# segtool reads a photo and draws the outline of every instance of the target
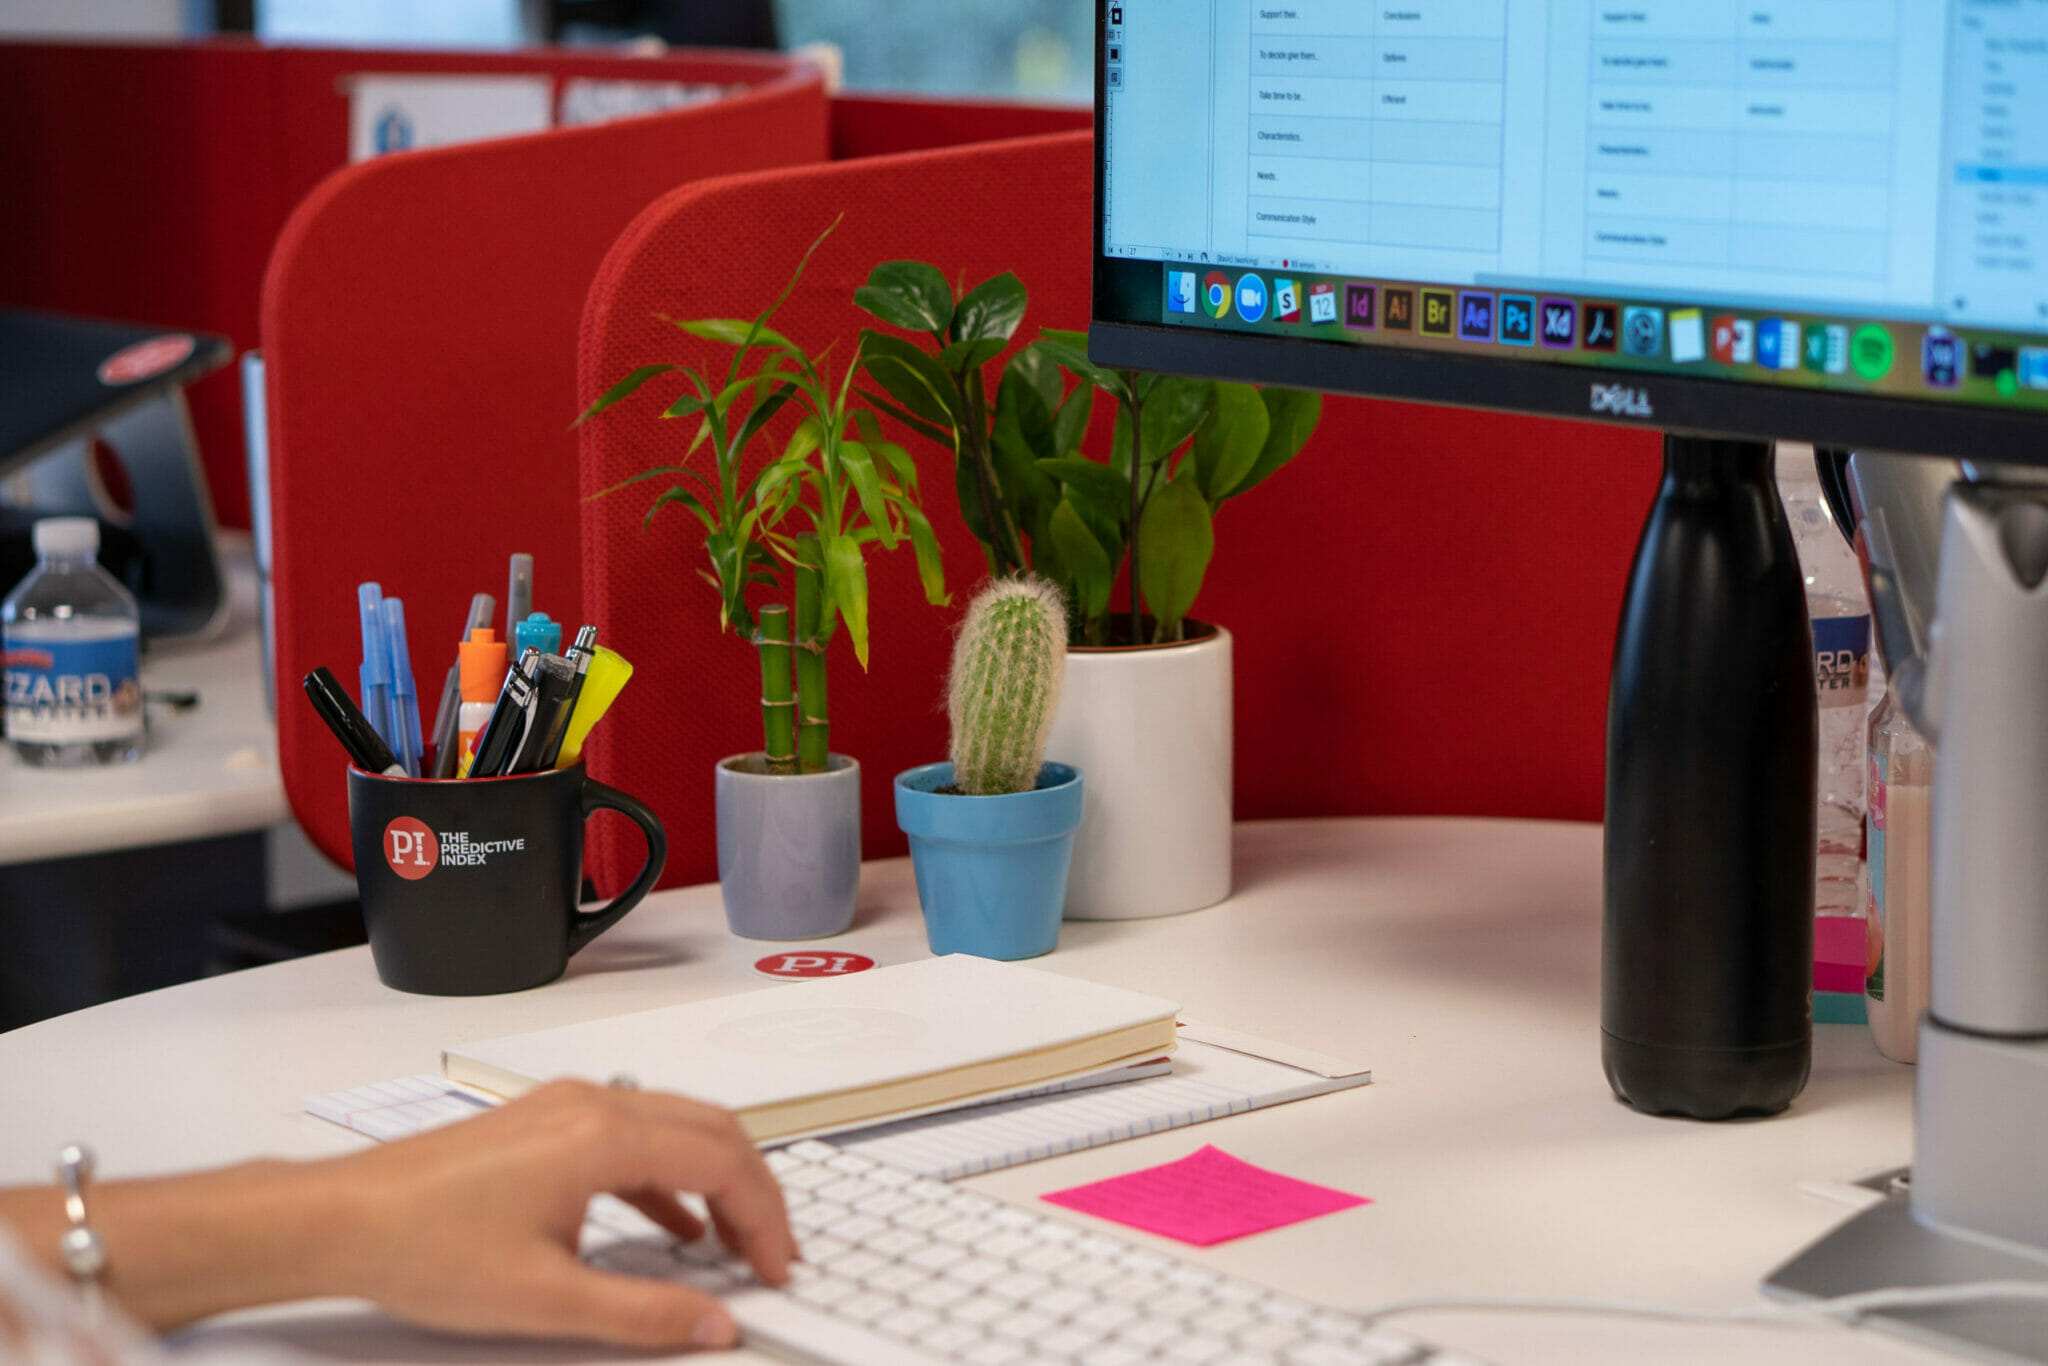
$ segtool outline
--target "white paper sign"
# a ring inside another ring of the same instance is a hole
[[[552,123],[552,79],[544,75],[438,75],[430,76],[359,74],[350,81],[350,157],[351,163],[393,151],[435,147],[546,130]]]

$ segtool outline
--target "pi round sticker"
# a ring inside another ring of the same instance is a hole
[[[800,980],[843,976],[870,970],[876,966],[875,960],[865,955],[854,953],[807,950],[772,954],[757,960],[753,965],[755,971],[761,975],[778,980]]]
[[[104,360],[98,368],[97,375],[102,384],[110,386],[129,385],[157,377],[185,362],[196,350],[196,341],[191,335],[169,334],[134,343]]]
[[[407,880],[419,880],[431,873],[437,865],[439,857],[439,843],[436,833],[422,821],[408,816],[394,818],[387,826],[383,838],[383,851],[387,864],[396,875]]]

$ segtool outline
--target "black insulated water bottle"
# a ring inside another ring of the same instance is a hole
[[[1776,491],[1769,444],[1675,437],[1666,439],[1664,476],[1634,559],[1622,612],[1610,684],[1605,825],[1602,1051],[1606,1076],[1618,1097],[1643,1112],[1713,1119],[1778,1112],[1803,1088],[1810,1066],[1818,722],[1809,625],[1797,553]]]

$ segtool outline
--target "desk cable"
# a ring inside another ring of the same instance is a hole
[[[1402,1299],[1353,1311],[1368,1323],[1394,1315],[1428,1311],[1524,1312],[1623,1316],[1685,1322],[1750,1324],[1774,1327],[1857,1326],[1864,1315],[1875,1312],[2009,1301],[2048,1303],[2048,1282],[1993,1280],[1938,1286],[1885,1288],[1805,1302],[1723,1310],[1698,1310],[1621,1300],[1443,1296]]]

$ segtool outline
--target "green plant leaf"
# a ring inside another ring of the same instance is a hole
[[[934,605],[945,605],[952,600],[945,586],[940,545],[933,528],[922,510],[906,501],[898,504],[903,515],[915,558],[921,584],[928,602]]]
[[[1043,346],[1048,357],[1064,368],[1122,401],[1129,400],[1131,391],[1123,376],[1116,371],[1097,366],[1086,357],[1086,333],[1043,328],[1038,345]]]
[[[1054,444],[1062,455],[1077,452],[1085,436],[1092,412],[1095,390],[1091,385],[1080,384],[1058,406],[1054,420]]]
[[[856,656],[863,670],[867,670],[869,658],[868,622],[868,587],[864,561],[859,544],[847,536],[832,536],[823,540],[825,571],[830,598],[847,627]]]
[[[1064,582],[1084,617],[1099,617],[1107,608],[1114,581],[1114,566],[1107,552],[1090,531],[1071,503],[1064,501],[1051,513],[1049,531],[1064,572]]]
[[[694,394],[684,394],[660,414],[661,419],[669,419],[690,416],[703,411],[708,405],[704,399]]]
[[[1037,391],[1050,412],[1060,407],[1066,386],[1064,376],[1058,364],[1038,343],[1034,342],[1020,349],[1007,364],[1004,379],[1011,373],[1015,373]],[[1091,387],[1084,384],[1076,387],[1076,393],[1091,393]]]
[[[951,373],[960,374],[980,367],[1002,352],[1007,342],[1001,338],[963,340],[947,345],[937,355],[938,363]]]
[[[872,270],[866,283],[855,291],[854,304],[882,320],[904,330],[928,332],[943,343],[944,334],[954,315],[954,297],[944,275],[934,266],[922,262],[899,260],[880,263]]]
[[[575,419],[574,425],[578,425],[629,396],[650,379],[658,375],[675,371],[683,367],[672,364],[653,364],[636,368],[606,391]]]
[[[1212,393],[1216,386],[1209,381],[1175,376],[1158,377],[1141,403],[1143,461],[1148,468],[1168,456],[1194,434],[1208,414]]]
[[[1039,468],[1064,486],[1070,495],[1077,489],[1104,507],[1116,510],[1115,519],[1119,526],[1128,518],[1128,480],[1104,465],[1079,457],[1039,460]]]
[[[1020,527],[1036,524],[1060,498],[1059,488],[1037,463],[1059,453],[1053,441],[1051,416],[1042,398],[1023,373],[1007,368],[999,390],[992,440],[992,456],[1004,497]]]
[[[939,426],[956,427],[961,423],[961,397],[952,378],[931,355],[906,340],[870,330],[862,331],[862,362],[866,371],[890,396],[916,416]]]
[[[643,528],[650,526],[660,510],[671,503],[680,504],[693,513],[709,532],[714,533],[718,530],[717,521],[696,494],[678,485],[671,487],[653,501],[643,519]]]
[[[1026,309],[1027,293],[1025,287],[1014,273],[1004,272],[977,285],[961,298],[952,315],[950,333],[955,342],[994,340],[1006,343],[1021,322]]]
[[[785,383],[756,401],[736,434],[733,444],[734,454],[742,453],[752,439],[796,391],[796,386]]]
[[[868,523],[874,528],[883,548],[893,548],[897,540],[872,455],[863,442],[842,440],[838,448],[839,458],[853,485]]]
[[[882,414],[907,427],[927,440],[943,448],[950,449],[955,439],[951,432],[909,412],[885,396],[868,390],[859,390],[856,395],[863,401],[870,404]]]
[[[794,343],[756,319],[679,319],[663,318],[689,335],[730,345],[764,345],[795,350]]]
[[[1212,418],[1195,437],[1193,455],[1199,488],[1212,504],[1230,495],[1250,475],[1266,445],[1269,433],[1269,412],[1257,389],[1244,384],[1218,383],[1213,386]]]
[[[1139,527],[1138,564],[1144,595],[1157,624],[1158,639],[1173,639],[1199,592],[1214,547],[1212,519],[1209,507],[1191,473],[1184,473],[1170,481],[1153,496],[1145,510]]]
[[[955,463],[955,487],[956,499],[963,521],[972,535],[986,547],[992,545],[992,534],[981,492],[980,480],[972,459],[963,448],[957,455]]]
[[[1249,472],[1226,496],[1235,497],[1250,490],[1290,461],[1300,452],[1319,424],[1322,407],[1322,395],[1314,392],[1268,387],[1260,392],[1269,416],[1269,430],[1263,449]]]

